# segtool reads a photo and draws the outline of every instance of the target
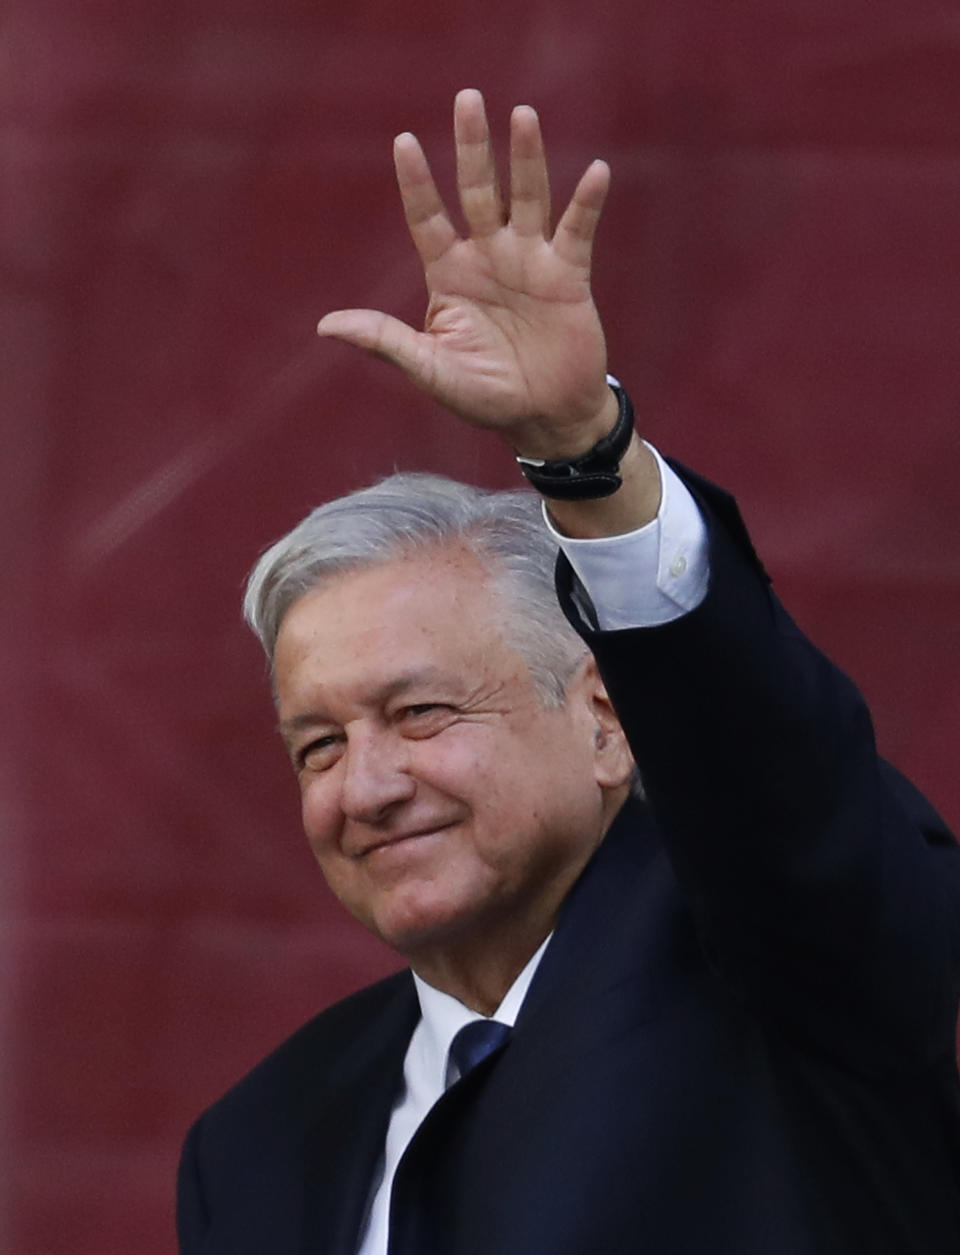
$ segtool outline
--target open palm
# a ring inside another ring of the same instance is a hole
[[[422,333],[388,314],[370,310],[340,310],[323,317],[320,334],[335,336],[395,362],[413,382],[473,424],[498,430],[518,449],[532,456],[576,453],[598,439],[598,416],[609,411],[610,395],[605,383],[606,353],[602,328],[591,296],[589,280],[592,242],[609,183],[609,169],[596,161],[586,171],[551,237],[549,180],[537,116],[531,108],[517,107],[511,118],[509,211],[501,202],[483,101],[478,91],[460,91],[454,104],[458,194],[470,237],[459,236],[439,194],[418,141],[410,133],[397,137],[394,152],[398,182],[410,232],[424,266],[429,302]]]

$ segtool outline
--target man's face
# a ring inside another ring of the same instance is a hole
[[[355,917],[404,954],[488,936],[518,911],[549,928],[560,903],[600,839],[609,820],[611,781],[617,789],[630,771],[621,736],[591,667],[581,668],[561,709],[541,706],[525,661],[503,640],[498,623],[499,598],[475,557],[453,546],[338,577],[297,600],[283,619],[275,650],[275,679],[280,725],[301,784],[303,821],[309,843],[334,893]]]

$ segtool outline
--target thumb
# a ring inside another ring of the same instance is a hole
[[[320,320],[316,330],[319,336],[339,339],[395,364],[416,381],[421,381],[426,365],[422,342],[425,337],[399,319],[379,311],[363,309],[350,309],[330,312]]]

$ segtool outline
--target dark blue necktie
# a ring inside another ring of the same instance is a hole
[[[494,1020],[480,1019],[467,1024],[456,1033],[450,1047],[450,1058],[458,1069],[460,1077],[464,1076],[503,1044],[509,1035],[511,1030],[509,1026]]]

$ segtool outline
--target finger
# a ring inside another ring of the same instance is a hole
[[[423,383],[428,370],[428,356],[422,344],[426,337],[399,319],[379,311],[363,309],[349,309],[330,312],[318,322],[317,331],[318,336],[339,339],[395,364],[419,383]]]
[[[581,178],[567,207],[558,224],[552,240],[555,251],[565,262],[589,270],[592,248],[597,226],[609,188],[610,180],[610,169],[606,162],[597,159],[587,169]]]
[[[431,264],[456,242],[458,236],[439,193],[420,144],[414,135],[407,132],[397,136],[394,142],[394,161],[398,186],[409,231],[424,267]]]
[[[482,236],[491,234],[504,225],[504,212],[496,174],[495,163],[483,98],[480,92],[473,89],[464,89],[456,95],[454,109],[454,122],[458,191],[463,214],[472,234]]]
[[[549,233],[550,219],[550,194],[549,177],[538,117],[535,111],[528,106],[518,106],[513,111],[511,118],[511,142],[510,161],[511,183],[510,223],[520,235],[545,235]]]

